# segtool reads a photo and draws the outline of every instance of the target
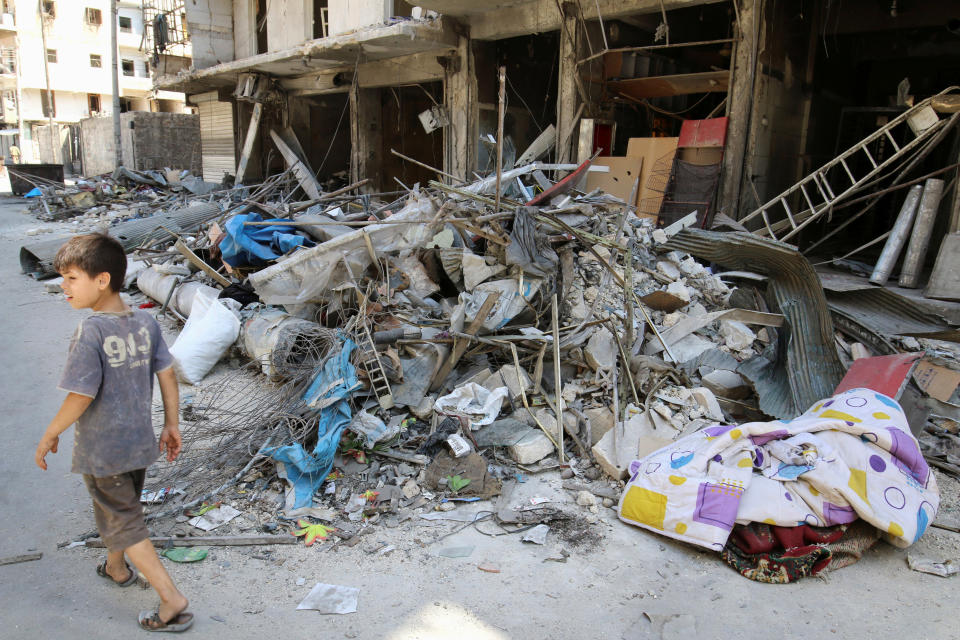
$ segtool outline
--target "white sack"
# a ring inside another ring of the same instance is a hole
[[[191,384],[198,384],[238,338],[240,327],[240,322],[236,315],[214,297],[199,291],[193,300],[192,311],[183,329],[170,350],[175,359],[175,371],[180,379]]]

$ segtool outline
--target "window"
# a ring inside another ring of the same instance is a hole
[[[97,113],[101,111],[101,98],[99,94],[87,94],[89,112],[92,114]]]
[[[90,57],[90,67],[95,68],[102,68],[102,60],[100,55],[96,54],[90,54],[89,59]]]
[[[118,16],[118,22],[120,31],[125,32],[132,32],[132,21],[130,17],[122,16]]]
[[[102,13],[100,9],[96,8],[87,7],[84,12],[85,18],[85,22],[90,25],[98,26],[102,25]]]
[[[150,66],[150,62],[145,60],[144,64],[145,70],[145,77],[150,77],[150,70],[151,72]]]
[[[47,63],[57,63],[57,51],[54,49],[46,49]]]
[[[121,59],[122,73],[123,75],[132,77],[135,75],[134,64],[133,60]]]
[[[47,16],[51,18],[56,17],[56,12],[55,3],[51,0],[44,0],[42,4],[43,6],[43,13]]]
[[[43,90],[41,94],[42,111],[45,118],[54,117],[56,116],[56,107],[55,92]]]

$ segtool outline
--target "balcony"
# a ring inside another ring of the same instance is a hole
[[[0,49],[0,90],[11,90],[15,89],[17,80],[16,71],[17,56],[14,48],[4,47]]]

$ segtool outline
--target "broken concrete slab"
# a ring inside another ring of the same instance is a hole
[[[750,394],[750,388],[748,384],[741,375],[733,371],[722,369],[715,369],[715,370],[703,376],[702,381],[703,386],[711,391],[717,396],[734,400],[745,398]]]
[[[585,409],[583,412],[585,417],[590,421],[591,431],[591,446],[596,445],[605,434],[613,428],[615,420],[613,412],[608,407],[597,407],[595,408]]]
[[[513,365],[505,365],[496,372],[491,374],[480,384],[491,392],[500,387],[506,386],[508,390],[508,395],[504,400],[504,406],[510,402],[521,402],[521,388],[524,393],[529,393],[533,387],[533,383],[530,377],[524,369],[519,369]]]
[[[592,449],[595,459],[605,473],[615,479],[627,478],[629,465],[633,460],[640,459],[672,442],[672,437],[662,430],[657,430],[645,412],[634,407],[628,409],[628,413],[633,412],[629,420],[620,423],[604,435]]]
[[[612,370],[616,365],[617,360],[616,345],[613,334],[605,327],[601,327],[590,338],[584,351],[584,356],[588,365],[595,371],[602,369],[607,370]]]

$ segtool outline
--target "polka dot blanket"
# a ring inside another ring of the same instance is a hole
[[[917,541],[934,518],[940,502],[936,482],[913,437],[902,409],[895,401],[872,390],[855,388],[820,402],[794,420],[709,426],[630,464],[631,476],[617,509],[621,520],[676,539],[721,551],[735,523],[761,522],[781,526],[811,525],[821,527],[849,523],[860,518],[879,529],[890,543],[903,548]]]

